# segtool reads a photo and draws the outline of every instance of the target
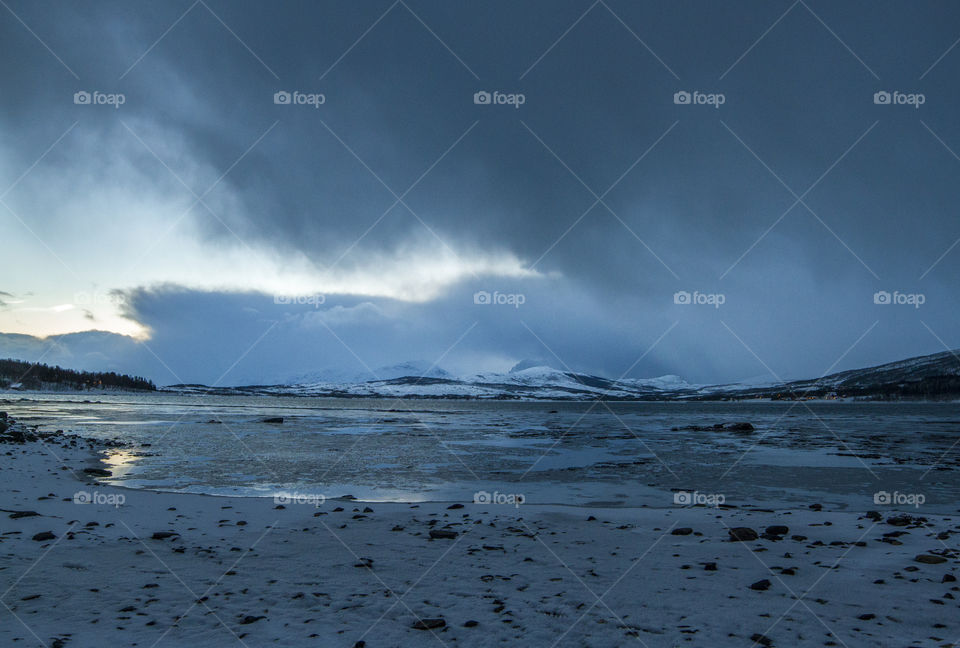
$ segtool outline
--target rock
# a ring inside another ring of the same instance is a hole
[[[858,616],[857,618],[864,621],[871,620],[876,618],[876,615],[871,613],[866,613]]]
[[[245,615],[239,623],[243,625],[251,624],[267,617],[261,616]]]
[[[411,626],[413,629],[424,630],[432,630],[442,628],[446,626],[446,621],[442,618],[428,618],[426,619],[421,619],[417,621]]]
[[[905,514],[900,515],[891,517],[886,520],[887,524],[898,527],[905,526],[909,525],[916,520],[912,516]]]
[[[882,515],[877,511],[868,511],[864,516],[876,522],[882,521]]]
[[[754,633],[750,638],[755,644],[759,644],[766,647],[772,646],[773,643],[771,639],[763,635],[758,633]]]
[[[370,507],[368,506],[363,509],[363,513],[372,513],[375,511]]]
[[[467,628],[474,627],[475,627],[480,624],[477,621],[473,620],[467,620],[463,625],[463,627],[469,627]]]
[[[929,554],[920,554],[915,557],[914,560],[921,563],[928,564],[940,564],[948,561],[946,558],[942,556]]]
[[[40,514],[34,511],[19,511],[10,514],[9,517],[11,519],[18,519],[22,518],[35,516],[39,516]]]
[[[35,534],[32,538],[32,540],[39,542],[52,540],[57,538],[51,531],[46,531]]]
[[[783,536],[789,533],[789,527],[782,525],[773,525],[767,527],[765,531],[768,534],[774,535]]]
[[[688,527],[682,527],[680,528],[676,528],[671,531],[672,535],[682,536],[689,535],[693,532],[693,529]]]
[[[284,423],[284,417],[269,417],[263,419],[262,422],[265,423],[276,424],[280,424]]]
[[[687,430],[692,431],[723,431],[746,432],[751,432],[755,430],[754,426],[747,422],[737,422],[733,423],[718,423],[711,425],[694,425],[682,427],[677,427],[671,428],[671,431]]]
[[[180,536],[177,532],[167,531],[157,531],[152,534],[151,539],[158,540],[162,540],[176,536]]]
[[[458,533],[454,531],[449,530],[437,529],[431,529],[429,533],[431,539],[455,539],[458,537]]]
[[[754,583],[749,586],[752,590],[760,591],[764,591],[768,589],[771,585],[770,580],[764,579]]]
[[[361,557],[357,563],[354,566],[358,568],[365,568],[372,569],[373,563],[373,559]]]
[[[759,536],[755,530],[745,527],[737,527],[728,530],[730,541],[736,541],[747,542],[757,540]]]
[[[823,507],[822,504],[816,503],[809,505],[809,509],[816,511],[821,511]]]
[[[942,583],[952,582],[956,582],[956,577],[952,574],[947,573],[943,575],[941,582]]]
[[[447,507],[447,510],[455,510],[464,508],[464,505],[459,503],[455,503]]]
[[[704,563],[704,570],[707,571],[717,571],[717,563],[715,562],[706,562],[708,563]]]
[[[112,471],[100,468],[92,467],[90,468],[84,468],[83,471],[84,473],[96,476],[108,477],[112,475]]]

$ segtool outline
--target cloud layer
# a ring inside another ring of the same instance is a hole
[[[0,28],[1,82],[0,235],[8,268],[0,285],[0,331],[34,336],[0,338],[0,354],[54,358],[75,366],[122,368],[166,382],[266,382],[320,367],[439,360],[449,368],[504,368],[524,357],[547,357],[578,370],[639,376],[678,373],[693,381],[722,381],[764,374],[809,375],[957,346],[958,203],[960,54],[950,50],[959,9],[949,5],[846,3],[704,5],[700,3],[482,3],[235,3],[209,1],[162,4],[103,2],[68,7],[13,1]],[[525,296],[522,306],[473,303],[476,291]],[[523,94],[523,105],[474,103],[477,92]],[[322,105],[274,103],[277,91],[324,96]],[[922,307],[874,301],[877,293],[925,296]],[[675,294],[723,295],[723,305],[675,303]],[[923,94],[918,109],[896,97]],[[99,329],[133,338],[97,334],[57,335]],[[121,106],[96,101],[109,95],[123,95]],[[720,93],[720,107],[696,101]],[[91,103],[75,103],[76,92],[90,92]]]

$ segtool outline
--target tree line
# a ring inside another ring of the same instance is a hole
[[[97,389],[111,388],[132,390],[155,391],[156,387],[153,382],[142,377],[110,372],[91,372],[74,370],[37,363],[32,363],[11,359],[1,359],[0,364],[0,388],[9,388],[19,383],[20,388],[37,390],[46,388]]]

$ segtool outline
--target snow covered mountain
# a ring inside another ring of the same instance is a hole
[[[912,399],[960,399],[960,354],[945,352],[862,369],[844,371],[816,379],[748,384],[692,385],[675,375],[644,379],[613,379],[563,370],[523,360],[506,373],[488,372],[456,377],[442,369],[422,362],[407,362],[362,373],[323,371],[297,376],[286,384],[209,389],[195,385],[175,385],[165,389],[184,392],[241,393],[308,396],[406,398],[451,398],[501,400],[712,400],[825,398]]]
[[[414,361],[410,361],[374,369],[355,371],[330,368],[293,376],[286,380],[283,384],[293,385],[322,384],[352,384],[395,379],[411,376],[420,377],[424,376],[434,378],[451,378],[450,374],[440,368],[424,362]]]

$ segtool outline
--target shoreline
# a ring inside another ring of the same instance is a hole
[[[959,588],[948,578],[960,576],[960,515],[927,515],[927,521],[886,511],[878,522],[860,512],[801,509],[772,511],[754,508],[607,508],[457,503],[373,503],[331,498],[318,506],[293,503],[276,507],[272,499],[180,493],[117,487],[84,478],[83,468],[96,466],[97,444],[55,433],[46,440],[0,444],[0,468],[8,488],[0,493],[0,573],[8,591],[0,597],[9,623],[0,624],[0,644],[79,646],[222,646],[235,645],[336,646],[513,645],[777,646],[955,645],[960,641]],[[730,529],[748,527],[760,535],[732,542]],[[96,502],[77,505],[72,495],[85,489]]]

